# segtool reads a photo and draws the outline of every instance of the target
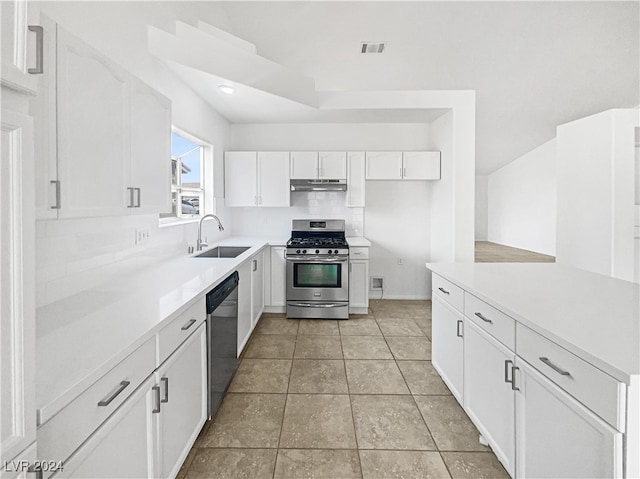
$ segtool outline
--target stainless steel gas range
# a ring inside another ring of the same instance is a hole
[[[349,271],[349,249],[345,236],[345,221],[336,219],[318,220],[292,220],[292,235],[288,242],[285,255],[287,264],[286,274],[287,290],[287,318],[348,319],[348,311],[349,289],[348,285]]]

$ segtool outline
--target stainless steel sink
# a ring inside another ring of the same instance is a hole
[[[210,258],[234,258],[240,255],[252,247],[236,246],[219,246],[203,252],[195,256],[197,257]]]

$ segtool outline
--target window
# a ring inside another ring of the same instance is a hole
[[[171,139],[171,180],[172,212],[160,216],[164,218],[179,217],[198,217],[204,208],[203,168],[206,145],[202,142],[187,134],[174,129]]]

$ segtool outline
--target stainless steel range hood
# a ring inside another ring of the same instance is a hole
[[[346,180],[332,180],[325,179],[321,180],[291,180],[290,186],[292,191],[346,191],[347,187]]]

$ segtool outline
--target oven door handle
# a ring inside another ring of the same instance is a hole
[[[290,262],[294,262],[317,263],[329,263],[344,262],[348,262],[348,257],[325,258],[321,258],[304,256],[287,256],[286,260]]]
[[[291,306],[310,308],[328,308],[345,307],[349,304],[345,302],[341,303],[314,303],[292,302],[286,303]]]

